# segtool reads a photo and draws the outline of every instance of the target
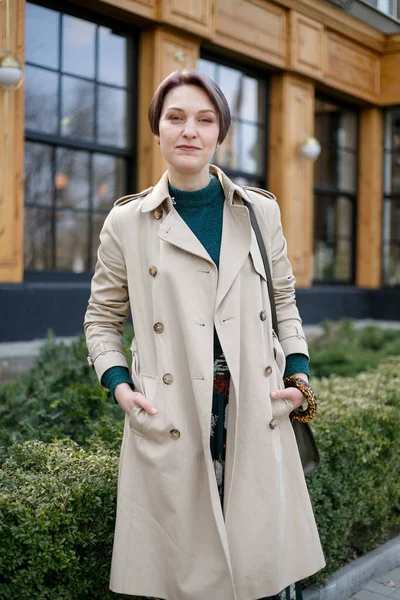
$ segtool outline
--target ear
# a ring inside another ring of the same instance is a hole
[[[160,144],[160,139],[159,135],[155,135],[154,137],[158,144],[159,146]]]

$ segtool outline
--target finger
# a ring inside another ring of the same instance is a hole
[[[293,390],[288,389],[285,389],[281,390],[276,390],[270,393],[271,398],[276,399],[286,399],[292,396],[291,391]]]
[[[144,410],[151,415],[155,415],[158,411],[156,406],[147,400],[143,394],[138,393],[135,399],[135,404],[139,406]]]

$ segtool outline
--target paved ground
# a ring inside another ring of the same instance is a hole
[[[376,577],[364,585],[362,589],[355,594],[351,596],[351,600],[382,600],[386,597],[386,600],[400,600],[400,567],[398,567],[381,576]]]

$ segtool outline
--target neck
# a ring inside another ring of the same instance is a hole
[[[192,172],[183,172],[177,171],[168,164],[168,178],[171,185],[176,188],[183,191],[196,191],[205,188],[210,182],[209,166],[208,164],[199,172],[194,173]]]

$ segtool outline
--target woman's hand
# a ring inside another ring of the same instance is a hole
[[[116,386],[114,393],[114,395],[118,403],[125,412],[129,416],[130,413],[134,405],[140,406],[142,408],[151,415],[154,415],[158,412],[156,407],[151,403],[147,401],[144,395],[139,392],[133,391],[130,386],[126,383],[121,383]]]
[[[275,400],[278,399],[289,399],[293,405],[293,409],[299,408],[303,404],[307,401],[304,396],[300,390],[294,387],[290,387],[282,390],[276,390],[270,394],[271,398]],[[295,373],[294,375],[308,382],[308,376],[303,373]]]

